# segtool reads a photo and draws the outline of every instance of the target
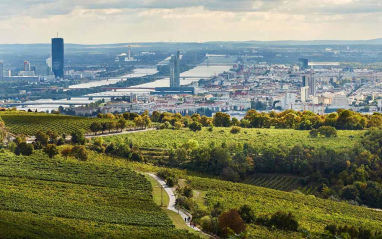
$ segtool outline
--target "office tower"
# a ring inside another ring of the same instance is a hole
[[[180,87],[180,71],[179,67],[180,53],[178,50],[174,56],[171,56],[170,63],[170,87],[172,88],[176,88]]]
[[[0,61],[0,80],[1,82],[4,78],[3,71],[4,70],[3,67],[3,63],[4,62]]]
[[[311,95],[315,96],[316,95],[316,91],[317,87],[316,84],[316,80],[313,75],[305,75],[303,76],[302,77],[302,87],[309,87],[309,95]]]
[[[309,60],[304,58],[299,58],[298,61],[299,59],[299,64],[300,70],[305,70],[309,68]]]
[[[28,61],[24,61],[24,71],[30,71],[31,69],[31,65]]]
[[[63,38],[53,38],[52,41],[52,70],[56,78],[63,78],[64,76],[64,42]]]

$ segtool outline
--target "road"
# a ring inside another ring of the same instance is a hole
[[[182,210],[179,210],[175,208],[175,203],[176,197],[173,188],[169,188],[166,184],[164,180],[161,179],[157,176],[153,174],[149,173],[148,175],[149,175],[155,179],[165,190],[169,197],[169,204],[167,208],[169,210],[173,211],[177,213],[184,219],[190,217],[191,217],[192,220],[192,215]],[[195,227],[191,227],[189,222],[185,222],[187,226],[195,230],[196,231],[201,231],[199,228]]]
[[[86,135],[85,138],[86,138],[103,137],[119,135],[128,134],[134,133],[143,132],[149,131],[156,130],[156,128],[147,128],[149,129],[137,130],[125,131],[119,132],[115,132],[103,134],[91,135]]]

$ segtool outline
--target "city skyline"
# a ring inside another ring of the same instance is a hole
[[[190,42],[258,40],[263,41],[294,40],[357,40],[381,38],[380,31],[382,20],[382,3],[377,0],[360,1],[356,0],[320,0],[312,2],[304,0],[290,1],[273,0],[269,1],[250,1],[246,0],[234,1],[168,1],[164,0],[144,1],[117,0],[108,2],[98,0],[94,1],[74,1],[70,0],[40,1],[13,1],[3,0],[0,5],[3,10],[0,20],[0,44],[19,43],[47,43],[47,39],[53,38],[57,31],[70,43],[87,44],[99,44],[129,42]]]

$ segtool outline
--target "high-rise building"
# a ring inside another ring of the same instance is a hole
[[[301,88],[301,102],[306,102],[308,100],[309,96],[309,86],[304,86],[302,87]]]
[[[4,62],[0,61],[0,81],[2,81],[4,76],[3,73],[4,75],[3,70],[4,70],[3,67],[3,63]]]
[[[64,76],[64,42],[63,38],[53,38],[52,41],[52,70],[56,78],[63,78]]]
[[[178,50],[175,55],[171,56],[170,63],[170,87],[173,88],[179,88],[180,86],[180,71],[179,67],[180,53]]]
[[[299,58],[298,61],[299,59],[299,64],[300,70],[305,70],[309,68],[309,60],[305,58]]]
[[[30,71],[31,69],[31,65],[28,61],[24,61],[24,71]]]
[[[309,95],[315,96],[316,95],[316,91],[317,87],[316,84],[316,80],[314,76],[312,75],[306,75],[302,76],[302,86],[305,87],[309,87]]]

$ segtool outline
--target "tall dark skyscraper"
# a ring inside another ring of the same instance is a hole
[[[64,77],[64,39],[62,38],[52,38],[52,70],[55,76],[55,77],[62,78]]]
[[[173,88],[179,88],[180,86],[180,72],[179,65],[180,57],[180,53],[178,50],[175,55],[171,57],[170,62],[170,87]]]
[[[309,60],[304,58],[299,58],[299,62],[300,70],[305,70],[309,68]]]

